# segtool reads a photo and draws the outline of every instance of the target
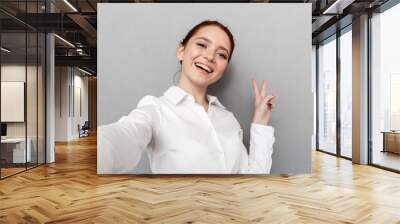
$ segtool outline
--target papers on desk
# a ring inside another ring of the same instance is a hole
[[[1,139],[1,144],[4,144],[6,148],[7,147],[12,147],[12,158],[13,156],[12,162],[15,163],[20,163],[31,162],[31,148],[32,142],[30,138],[27,138],[27,143],[29,144],[25,144],[25,138],[7,138],[5,139]],[[25,145],[27,145],[26,150],[25,149]]]

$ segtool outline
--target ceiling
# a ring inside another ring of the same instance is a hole
[[[1,0],[0,5],[0,19],[1,29],[3,33],[7,33],[4,38],[8,38],[7,40],[8,45],[21,50],[18,46],[24,46],[25,40],[20,38],[27,27],[30,31],[49,32],[55,32],[60,38],[55,38],[56,50],[56,65],[65,65],[85,67],[95,73],[96,72],[97,42],[96,32],[97,26],[97,3],[125,3],[154,2],[158,3],[183,2],[181,1],[155,1],[121,0],[48,0],[47,9],[45,0],[26,1],[10,0]],[[234,2],[273,3],[312,3],[312,27],[313,43],[317,43],[337,31],[337,21],[341,20],[340,26],[345,26],[351,23],[352,17],[377,7],[389,0],[340,0],[338,5],[334,0],[255,0],[251,1],[228,1]],[[226,1],[206,1],[185,1],[188,2],[228,2]],[[30,44],[27,51],[31,51],[30,47],[35,47],[34,44]],[[61,39],[65,40],[72,44],[67,43]]]

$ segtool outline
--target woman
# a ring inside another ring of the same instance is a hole
[[[137,165],[143,152],[148,154],[152,173],[184,174],[261,173],[269,173],[272,161],[271,157],[274,138],[274,129],[268,125],[274,103],[274,96],[266,96],[266,82],[262,82],[261,93],[254,79],[252,83],[254,92],[254,113],[251,128],[249,154],[242,142],[243,135],[242,130],[234,115],[223,106],[216,97],[207,94],[207,88],[221,78],[232,56],[234,48],[234,40],[230,31],[223,25],[216,21],[205,21],[192,28],[177,48],[177,57],[181,64],[182,68],[178,84],[169,88],[162,97],[146,96],[140,100],[136,109],[116,122],[99,128],[98,147],[98,173],[130,173]]]

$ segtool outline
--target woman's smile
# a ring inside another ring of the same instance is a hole
[[[195,63],[194,63],[196,67],[200,68],[200,69],[204,70],[209,73],[212,73],[213,71],[214,70],[210,67],[204,64],[197,62]]]
[[[194,64],[193,62],[193,68],[194,68],[196,73],[198,73],[203,76],[208,77],[214,72],[214,68],[205,64],[199,62],[195,62]]]

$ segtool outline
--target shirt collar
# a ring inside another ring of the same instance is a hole
[[[182,101],[185,97],[190,98],[194,103],[194,97],[185,91],[181,88],[175,85],[174,85],[170,87],[164,92],[164,96],[169,100],[175,105],[176,105]],[[218,99],[216,96],[214,96],[207,94],[207,98],[210,104],[213,104],[217,106],[223,108],[221,109],[226,109]]]
[[[216,96],[214,96],[207,94],[207,97],[210,104],[213,104],[223,109],[226,109],[218,99]]]

